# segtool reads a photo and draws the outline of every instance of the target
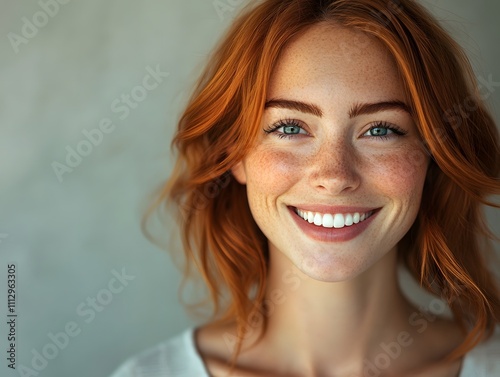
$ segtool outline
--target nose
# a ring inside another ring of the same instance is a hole
[[[359,162],[353,146],[345,140],[339,140],[332,142],[323,142],[312,158],[312,162],[310,166],[309,181],[315,190],[318,190],[330,195],[335,195],[344,194],[354,190],[359,187],[361,180],[359,172]]]

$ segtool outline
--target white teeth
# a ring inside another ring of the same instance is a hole
[[[344,215],[342,214],[335,214],[334,217],[334,227],[336,228],[340,228],[344,227],[345,223],[344,219]]]
[[[316,213],[314,216],[314,224],[319,226],[322,225],[322,215],[320,213]]]
[[[334,224],[334,219],[333,215],[329,214],[325,214],[323,217],[322,222],[322,224],[321,224],[323,227],[330,228],[334,227],[335,223]]]
[[[309,223],[313,223],[314,218],[314,214],[311,212],[307,212],[307,219]]]
[[[353,215],[349,214],[346,214],[345,219],[345,225],[348,226],[352,225],[353,223]]]
[[[313,223],[317,226],[322,226],[326,228],[342,228],[345,226],[350,226],[358,223],[365,220],[372,215],[373,211],[366,213],[352,213],[343,214],[339,213],[335,214],[322,214],[317,212],[303,211],[299,209],[296,209],[297,214],[306,221]]]

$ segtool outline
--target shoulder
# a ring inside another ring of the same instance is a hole
[[[193,338],[194,328],[189,328],[182,333],[144,351],[137,355],[130,358],[115,371],[110,377],[162,377],[166,376],[173,377],[207,377],[202,361],[196,350]]]
[[[462,372],[459,377],[481,377],[500,376],[500,327],[497,327],[495,332],[492,337],[483,342],[478,345],[465,356]]]

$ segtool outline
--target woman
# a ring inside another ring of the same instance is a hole
[[[422,6],[412,0],[267,0],[258,2],[236,20],[209,63],[183,115],[173,144],[178,151],[177,167],[154,206],[164,201],[174,202],[179,210],[185,252],[192,265],[196,265],[208,286],[217,315],[212,322],[187,332],[128,361],[114,376],[457,376],[500,375],[498,359],[500,336],[494,329],[500,320],[500,300],[496,282],[487,267],[488,233],[480,210],[482,204],[499,207],[486,198],[500,193],[498,131],[484,105],[466,56]],[[448,303],[454,318],[419,311],[401,292],[397,278],[398,262],[402,262],[424,287]]]

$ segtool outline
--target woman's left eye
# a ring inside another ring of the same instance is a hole
[[[385,139],[395,136],[402,136],[407,134],[407,132],[394,125],[388,124],[380,122],[371,127],[367,132],[362,135],[374,138]]]

